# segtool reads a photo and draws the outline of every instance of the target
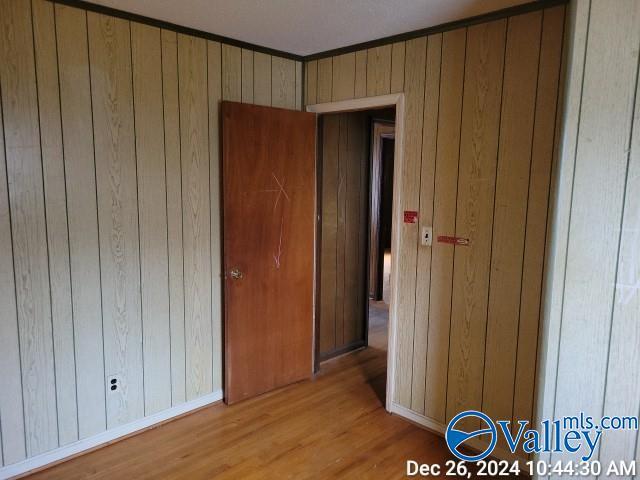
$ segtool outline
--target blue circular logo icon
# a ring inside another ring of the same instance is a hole
[[[497,433],[496,428],[491,418],[482,412],[470,410],[458,414],[449,422],[445,436],[447,445],[449,449],[455,456],[463,461],[474,462],[480,461],[490,455],[494,449],[497,441]],[[481,452],[475,455],[467,455],[460,451],[470,439],[489,434],[490,440],[486,448]],[[479,420],[480,428],[472,432],[468,432],[455,428],[458,423],[467,418]]]

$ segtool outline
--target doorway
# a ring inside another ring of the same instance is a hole
[[[315,361],[316,369],[321,369],[320,364],[342,354],[365,347],[380,349],[385,357],[387,366],[386,405],[390,405],[393,373],[394,303],[392,260],[397,243],[389,241],[398,233],[397,188],[393,188],[401,163],[399,142],[393,138],[393,130],[386,132],[389,142],[379,140],[377,171],[373,172],[374,126],[393,126],[395,117],[400,122],[396,127],[401,135],[403,94],[391,95],[308,106],[308,110],[321,114],[318,123],[318,191],[316,251],[316,328]],[[379,221],[384,218],[388,223],[390,233],[384,242],[372,242],[372,214],[375,209],[377,237],[384,228]],[[375,282],[382,282],[378,294],[370,295],[370,271],[372,262],[382,263],[376,271]],[[386,172],[382,171],[383,142],[388,159]],[[387,182],[386,189],[380,182],[385,172]],[[384,212],[379,211],[383,205],[388,209]],[[375,189],[377,201],[371,197]],[[372,246],[377,251],[371,256]]]

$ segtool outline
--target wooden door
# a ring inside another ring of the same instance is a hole
[[[223,195],[225,298],[225,402],[233,403],[309,377],[312,372],[315,179],[315,114],[229,102],[223,102]]]

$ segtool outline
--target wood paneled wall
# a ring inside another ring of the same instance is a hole
[[[400,210],[419,210],[419,223],[401,225],[398,263],[396,365],[393,402],[441,425],[461,410],[477,408],[496,418],[532,419],[548,200],[562,47],[565,6],[556,7],[371,49],[307,62],[305,103],[310,104],[403,91],[405,95],[404,165],[401,174],[402,194]],[[424,225],[434,225],[434,237],[453,234],[471,239],[468,247],[434,243],[432,248],[419,246],[419,232]]]
[[[603,415],[638,416],[640,409],[640,259],[638,247],[640,243],[640,85],[638,81],[640,32],[640,2],[633,0],[610,2],[603,0],[581,0],[572,3],[569,57],[558,174],[555,184],[549,279],[545,289],[547,296],[540,377],[540,418],[558,418],[583,412],[598,421]],[[640,460],[640,439],[637,430],[603,431],[600,445],[593,458],[608,466],[611,461]],[[551,458],[543,455],[542,461],[576,459],[568,454],[553,453]]]
[[[0,0],[0,252],[0,420],[1,464],[7,465],[221,389],[221,281],[218,101],[225,99],[300,109],[302,98],[301,63],[42,0]],[[105,387],[108,377],[117,375],[121,386],[113,392]]]
[[[369,161],[368,134],[371,121],[365,112],[348,113],[324,115],[322,119],[322,136],[321,225],[319,322],[320,326],[319,345],[320,359],[325,359],[365,343],[366,284],[368,201]]]

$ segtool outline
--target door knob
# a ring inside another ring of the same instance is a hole
[[[238,280],[243,278],[243,274],[238,268],[233,268],[230,272],[231,279]]]

